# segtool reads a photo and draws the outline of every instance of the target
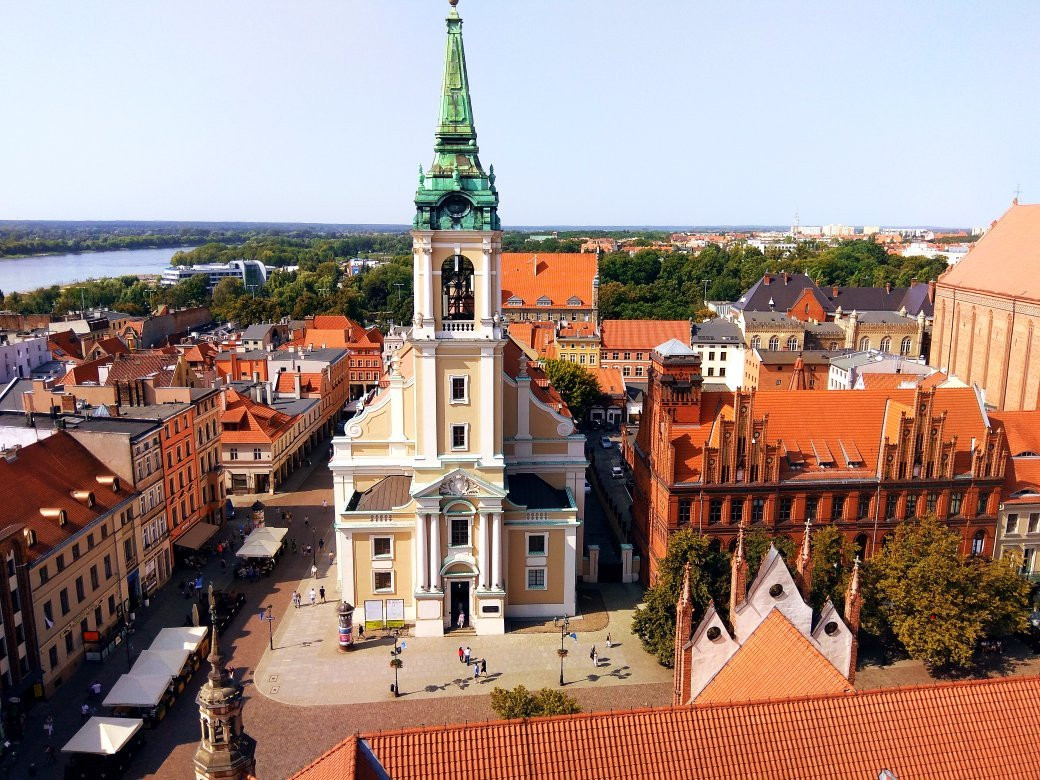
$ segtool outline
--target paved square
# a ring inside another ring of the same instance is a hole
[[[254,675],[256,690],[281,703],[304,706],[374,702],[394,698],[389,688],[395,677],[389,663],[395,640],[377,631],[378,638],[369,636],[348,653],[339,650],[337,636],[337,601],[309,605],[308,591],[330,581],[306,579],[300,585],[304,606],[290,607],[278,618],[273,651],[266,650]],[[409,699],[488,694],[496,686],[510,688],[522,684],[531,689],[558,686],[560,633],[524,633],[499,636],[451,635],[435,638],[401,637],[403,667],[398,672],[401,695]],[[611,620],[603,630],[577,633],[577,640],[567,636],[563,645],[569,652],[563,664],[566,687],[596,687],[671,682],[671,673],[645,652],[630,631],[631,619],[641,588],[627,585],[601,585],[601,591]],[[472,662],[468,667],[459,661],[458,646],[470,646],[474,661],[487,660],[487,677],[474,679]],[[599,667],[594,666],[589,654],[594,645],[599,656]],[[614,647],[606,648],[606,634],[610,633]]]

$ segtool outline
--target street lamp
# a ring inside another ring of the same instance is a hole
[[[273,608],[271,604],[266,605],[266,614],[262,612],[261,615],[261,619],[268,622],[269,630],[269,644],[270,650],[274,651],[273,640],[273,622],[275,618],[273,615]]]
[[[557,652],[560,659],[560,670],[559,685],[564,687],[564,659],[568,656],[568,651],[564,646],[564,641],[568,633],[569,625],[569,619],[566,614],[559,618],[554,618],[554,626],[560,628],[561,634],[561,644]]]
[[[403,660],[395,654],[395,650],[391,650],[391,654],[390,667],[393,668],[395,681],[392,687],[392,691],[395,697],[399,697],[399,683],[398,674],[399,670],[403,665]]]
[[[316,566],[316,547],[315,545],[316,541],[315,530],[312,526],[311,530],[312,536],[312,543],[311,547],[312,553],[312,566]]]

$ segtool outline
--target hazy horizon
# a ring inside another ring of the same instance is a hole
[[[503,221],[513,227],[790,226],[797,209],[803,225],[972,226],[988,224],[1005,211],[1020,186],[1023,202],[1040,202],[1040,160],[1029,141],[1040,129],[1040,107],[1021,86],[1038,82],[1040,5],[1017,0],[998,5],[959,0],[933,6],[886,1],[853,6],[808,0],[794,7],[758,0],[726,5],[665,0],[639,6],[619,0],[487,4],[461,0],[468,62],[482,162],[496,165]],[[0,218],[21,221],[271,222],[407,225],[419,167],[430,163],[442,68],[447,0],[400,0],[390,3],[320,0],[301,6],[267,0],[181,3],[101,0],[87,4],[9,3],[0,8],[0,34],[8,64],[0,73],[8,111],[0,135]]]

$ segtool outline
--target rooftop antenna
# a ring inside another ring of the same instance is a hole
[[[1021,191],[1021,187],[1020,183],[1016,185],[1015,192],[1015,196],[1013,202],[1014,205],[1018,205]]]

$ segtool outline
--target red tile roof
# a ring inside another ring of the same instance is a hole
[[[601,348],[611,350],[639,350],[648,351],[674,338],[688,345],[690,340],[690,324],[688,320],[603,320],[601,328]]]
[[[15,524],[24,524],[36,532],[38,542],[29,549],[30,560],[41,556],[132,496],[134,491],[124,484],[118,493],[113,491],[111,486],[99,483],[97,478],[114,476],[112,470],[97,459],[68,433],[59,431],[45,439],[19,450],[13,461],[0,457],[0,504],[3,508],[1,524],[5,527]],[[39,513],[41,509],[66,510],[67,524],[61,527],[57,518],[46,518]],[[95,504],[91,507],[73,496],[74,490],[93,493]]]
[[[963,259],[943,273],[938,280],[939,288],[967,289],[1009,297],[1040,301],[1040,204],[1014,204],[973,247]]]
[[[71,329],[67,331],[50,333],[48,337],[48,347],[55,358],[60,360],[65,358],[77,361],[82,358],[80,343],[79,339]]]
[[[555,411],[569,417],[570,411],[563,399],[551,384],[544,371],[536,364],[532,362],[527,362],[527,372],[531,378],[531,386],[533,395],[543,403],[548,405]],[[507,375],[514,379],[519,375],[519,363],[521,358],[526,359],[526,355],[518,344],[511,337],[505,347],[503,357],[503,367]]]
[[[112,362],[105,385],[113,386],[120,382],[132,381],[149,377],[154,377],[156,386],[168,386],[173,377],[179,355],[175,351],[173,355],[167,353],[163,351],[156,350],[145,352],[136,352],[120,356]]]
[[[1010,452],[1012,456],[1025,452],[1032,452],[1040,455],[1040,409],[1030,411],[994,411],[989,413],[990,418],[1003,428]]]
[[[774,609],[695,699],[697,704],[739,701],[757,701],[804,696],[845,693],[852,689],[852,685],[838,670],[779,610]]]
[[[532,349],[540,359],[549,359],[556,356],[554,338],[555,324],[550,322],[515,321],[509,324],[508,332],[513,339]]]
[[[99,373],[99,368],[112,362],[112,357],[106,356],[92,361],[87,361],[75,366],[71,369],[61,378],[57,384],[62,385],[83,385],[89,382],[97,384],[100,382]]]
[[[346,741],[294,776],[294,780],[368,777],[362,741],[393,780],[482,780],[486,778],[584,780],[624,778],[743,780],[750,778],[796,778],[800,780],[871,779],[887,768],[900,779],[989,780],[1040,777],[1040,727],[1034,713],[1040,694],[1040,677],[1017,677],[814,696],[781,700],[594,713],[527,720],[449,725],[361,735]]]
[[[301,393],[308,395],[320,394],[322,386],[322,373],[304,373],[290,372],[286,371],[278,374],[276,390],[279,394],[291,394],[295,392],[295,383],[294,376],[300,376],[301,388]]]
[[[115,336],[111,336],[100,340],[96,342],[90,351],[100,350],[104,355],[126,354],[131,351],[122,340]]]
[[[596,378],[599,383],[600,389],[603,393],[611,396],[620,397],[625,395],[625,387],[621,372],[618,368],[605,368],[597,366],[595,367],[586,367]]]
[[[597,274],[597,259],[595,254],[585,253],[503,253],[501,257],[502,291],[502,303],[505,308],[534,307],[542,296],[549,298],[552,307],[591,308],[593,300],[593,282]],[[520,298],[522,304],[509,304],[510,298]],[[567,303],[572,298],[580,299],[580,304],[574,305]]]
[[[296,418],[280,412],[264,404],[258,403],[248,396],[239,393],[230,387],[226,392],[226,408],[221,417],[221,422],[224,427],[221,433],[221,441],[229,443],[271,443],[290,430]],[[233,425],[235,429],[228,429]]]

